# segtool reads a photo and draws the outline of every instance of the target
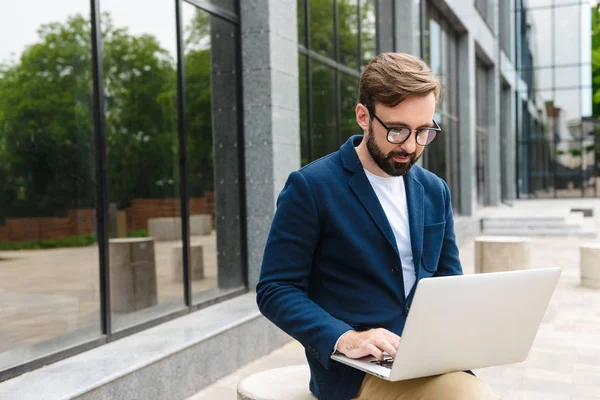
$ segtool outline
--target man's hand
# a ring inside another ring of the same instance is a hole
[[[361,332],[351,331],[342,336],[338,343],[337,350],[346,356],[354,359],[372,355],[378,359],[383,361],[383,352],[387,352],[390,356],[395,357],[400,341],[399,336],[383,328],[379,328]]]

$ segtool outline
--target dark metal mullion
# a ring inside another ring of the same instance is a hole
[[[189,248],[190,244],[189,231],[189,199],[188,176],[187,153],[187,135],[186,112],[185,86],[184,45],[182,15],[182,0],[175,0],[176,12],[177,61],[177,88],[178,110],[178,129],[179,151],[180,193],[180,210],[182,221],[181,225],[182,233],[182,241],[184,301],[189,310],[192,304],[190,255]]]
[[[239,16],[234,14],[211,3],[203,1],[195,0],[182,0],[212,15],[226,20],[235,24],[240,24],[240,20]]]
[[[335,136],[336,148],[341,145],[341,84],[340,71],[338,67],[335,70],[334,84],[335,90],[335,102],[336,110],[335,114],[336,118],[336,129]],[[335,60],[338,65],[340,64],[340,48],[339,25],[339,19],[338,0],[334,0],[333,4],[334,10],[334,50]]]
[[[426,15],[425,4],[423,0],[420,0],[419,5],[419,28],[420,32],[419,39],[419,50],[421,58],[425,58],[425,33],[426,19]]]
[[[308,53],[311,51],[310,13],[310,0],[305,0],[305,43],[307,51],[305,55],[306,63],[306,115],[307,119],[306,126],[307,131],[306,134],[307,143],[306,144],[307,148],[308,162],[312,162],[314,160],[313,143],[312,104],[312,65],[311,58]]]
[[[90,0],[91,12],[92,75],[93,79],[93,93],[94,105],[93,110],[96,180],[96,233],[99,252],[100,294],[100,313],[102,333],[110,339],[112,333],[111,306],[111,295],[109,261],[108,210],[106,136],[105,106],[104,97],[102,44],[101,16],[99,0]]]

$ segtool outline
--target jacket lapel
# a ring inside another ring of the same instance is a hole
[[[340,154],[344,168],[353,173],[349,181],[349,186],[385,238],[398,255],[399,255],[394,234],[383,209],[366,175],[356,152],[355,147],[362,141],[362,136],[353,136],[340,148]]]
[[[375,223],[386,239],[399,255],[394,234],[383,209],[364,171],[357,171],[349,182],[349,186],[367,211]]]
[[[404,182],[405,180],[407,203],[409,218],[411,241],[415,271],[419,271],[421,265],[421,261],[423,246],[424,206],[424,190],[422,184],[416,180],[411,170],[405,177]],[[413,166],[413,169],[419,167]]]

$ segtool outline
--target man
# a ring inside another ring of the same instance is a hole
[[[311,372],[310,390],[320,399],[433,399],[485,400],[497,398],[483,381],[465,372],[398,382],[388,382],[331,360],[330,355],[336,350],[353,359],[369,355],[382,359],[384,351],[395,356],[417,282],[425,277],[463,274],[455,239],[449,188],[442,179],[414,164],[441,129],[433,119],[442,86],[422,60],[406,54],[384,53],[372,60],[361,76],[359,102],[355,109],[357,122],[365,135],[351,137],[339,150],[292,173],[278,199],[278,205],[265,250],[260,278],[257,288],[257,301],[262,314],[304,345]]]

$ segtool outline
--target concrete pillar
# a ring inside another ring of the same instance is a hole
[[[600,243],[589,243],[580,245],[580,270],[581,284],[587,287],[600,289],[600,264],[598,261],[600,258]]]
[[[396,0],[394,12],[395,16],[395,26],[396,47],[395,51],[407,53],[421,57],[424,55],[420,53],[420,39],[421,35],[420,28],[420,5],[421,1],[409,0]]]
[[[475,135],[476,122],[475,85],[475,44],[471,33],[467,32],[460,36],[458,42],[458,52],[459,62],[458,93],[461,93],[461,99],[458,112],[459,120],[460,151],[459,162],[460,163],[459,174],[461,193],[461,207],[460,214],[466,216],[473,215],[477,199],[476,184],[475,162],[476,158]]]
[[[245,0],[240,3],[243,64],[243,83],[245,167],[248,259],[248,286],[254,288],[258,280],[265,245],[276,205],[276,200],[290,172],[300,168],[299,95],[297,19],[297,0]]]
[[[497,272],[528,269],[530,265],[531,239],[522,237],[483,236],[475,238],[475,273],[482,273]]]
[[[496,34],[496,39],[494,43],[494,49],[496,53],[495,64],[488,75],[489,82],[488,85],[489,91],[487,100],[488,102],[488,136],[486,153],[488,156],[488,165],[486,169],[488,173],[487,182],[488,203],[486,205],[494,206],[499,204],[501,199],[501,189],[502,181],[501,177],[500,136],[500,98],[501,94],[500,59],[500,44],[498,35],[499,29],[499,9],[498,0],[494,0],[489,2],[492,29]]]

